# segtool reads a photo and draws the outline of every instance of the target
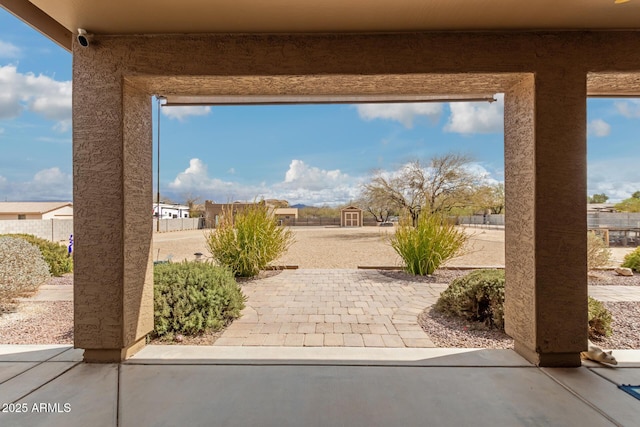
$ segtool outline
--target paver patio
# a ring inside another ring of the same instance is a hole
[[[302,269],[298,270],[285,270],[274,276],[244,283],[243,290],[248,297],[247,306],[243,311],[243,316],[232,324],[214,344],[218,346],[259,346],[406,347],[434,347],[433,343],[417,323],[417,316],[428,306],[434,303],[446,285],[392,279],[374,270],[332,269]]]

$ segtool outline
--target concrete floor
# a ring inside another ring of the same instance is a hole
[[[148,346],[126,363],[97,365],[80,363],[82,353],[67,346],[0,346],[0,401],[5,412],[0,413],[0,425],[5,426],[409,426],[638,426],[640,418],[640,402],[617,388],[620,383],[640,384],[640,350],[618,350],[615,354],[620,363],[612,368],[591,364],[575,369],[540,369],[531,365],[510,350],[391,348],[333,348]]]

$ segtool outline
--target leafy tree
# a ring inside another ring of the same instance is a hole
[[[635,199],[640,199],[640,191],[637,191],[633,193],[631,197]]]
[[[451,153],[432,158],[426,167],[418,160],[406,164],[400,170],[390,174],[383,171],[375,171],[369,183],[364,185],[362,194],[364,199],[375,200],[377,204],[388,205],[390,210],[406,211],[412,219],[412,223],[415,227],[421,211],[425,209],[430,213],[445,213],[456,207],[463,206],[469,206],[475,190],[480,184],[482,177],[467,168],[472,159],[465,155]]]
[[[622,212],[640,212],[640,198],[630,197],[615,205],[614,207],[617,211]]]
[[[594,195],[590,197],[588,195],[587,199],[587,203],[606,203],[609,198],[605,193],[600,193],[602,194],[594,194]]]
[[[473,197],[473,206],[484,211],[489,211],[493,214],[499,214],[503,213],[505,205],[505,200],[504,183],[499,183],[492,185],[484,185],[477,188]]]

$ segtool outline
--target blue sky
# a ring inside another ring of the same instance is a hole
[[[177,202],[189,195],[220,202],[252,199],[258,197],[287,199],[291,204],[299,203],[320,205],[345,203],[357,198],[360,186],[374,169],[396,170],[407,162],[449,152],[469,153],[474,160],[473,168],[493,182],[503,181],[503,98],[499,95],[496,103],[327,105],[286,106],[161,107],[161,192]],[[0,8],[0,200],[72,200],[71,118],[71,54]],[[604,192],[615,202],[640,189],[638,134],[640,127],[640,101],[636,99],[589,99],[588,104],[588,194]]]

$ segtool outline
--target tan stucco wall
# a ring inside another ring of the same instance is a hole
[[[640,32],[563,32],[559,33],[439,33],[371,35],[273,35],[97,36],[88,49],[74,45],[74,198],[76,237],[75,346],[92,349],[90,357],[126,357],[152,327],[151,240],[151,217],[146,214],[151,203],[151,94],[236,95],[429,94],[507,92],[505,119],[507,210],[507,251],[516,251],[507,258],[508,280],[513,284],[507,291],[523,299],[521,316],[511,306],[507,313],[509,328],[526,358],[542,363],[574,364],[578,352],[586,343],[586,327],[579,326],[586,320],[586,245],[585,200],[586,92],[616,91],[640,94]],[[565,224],[552,223],[548,213],[567,215]]]

